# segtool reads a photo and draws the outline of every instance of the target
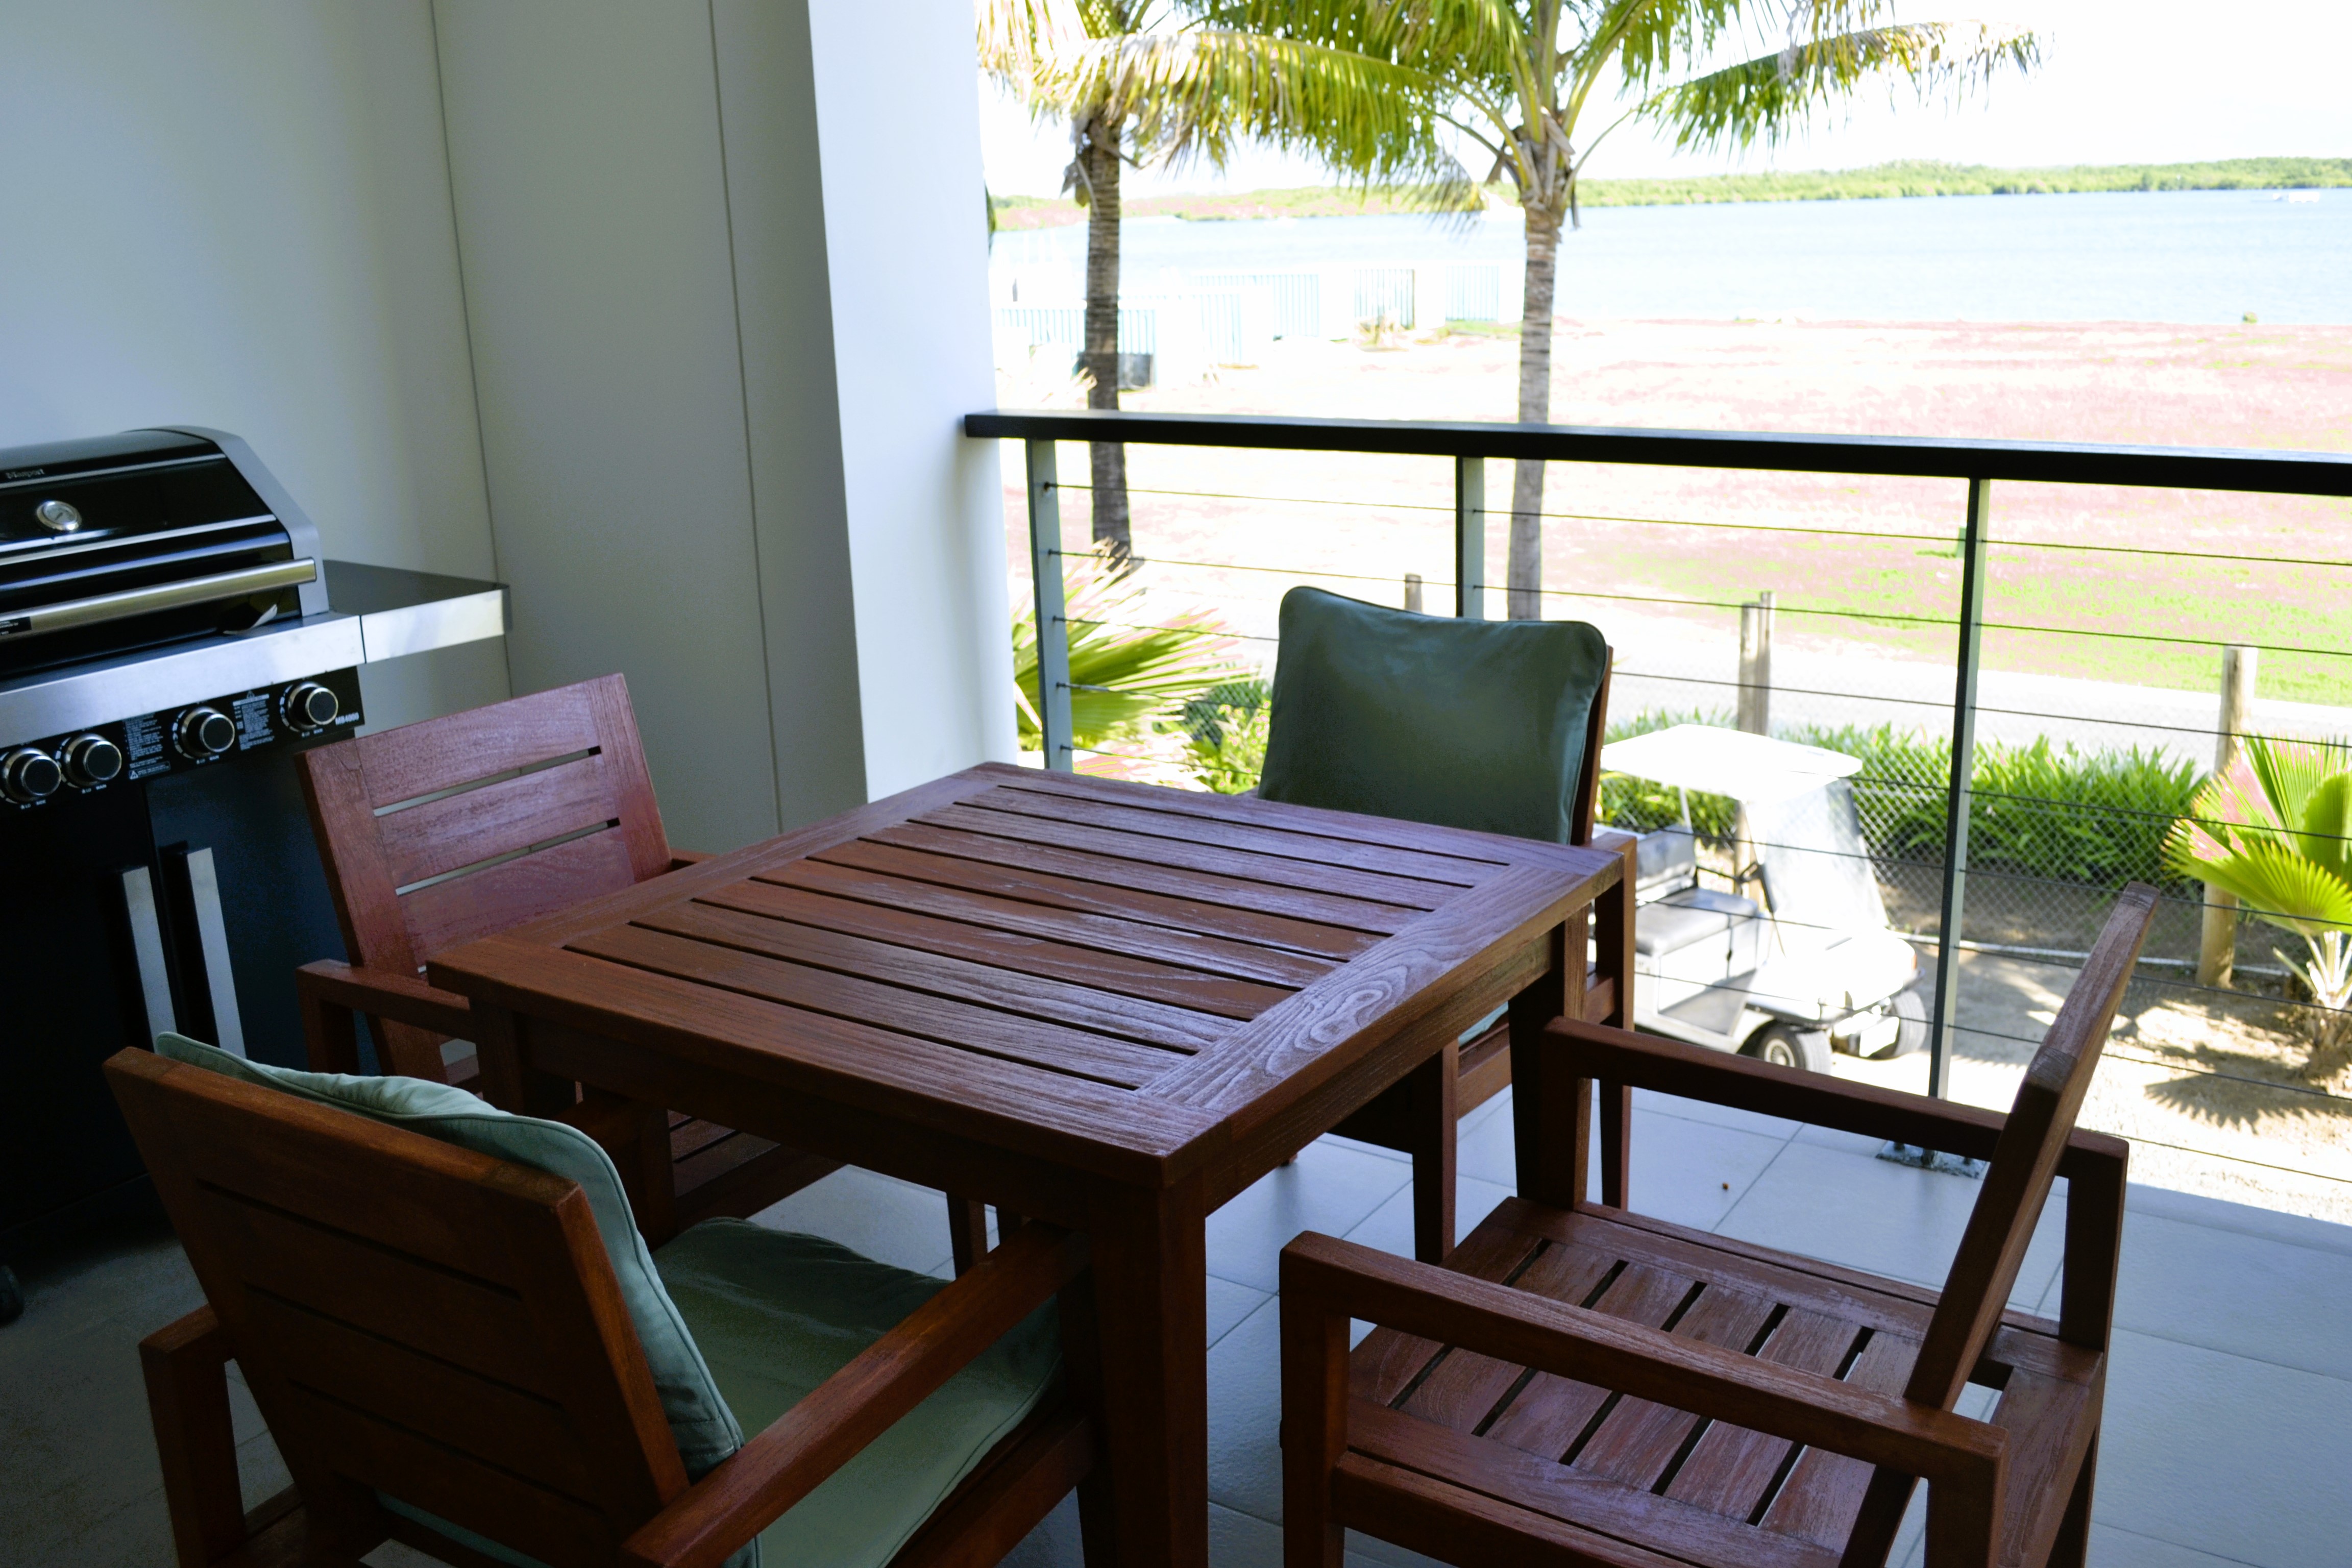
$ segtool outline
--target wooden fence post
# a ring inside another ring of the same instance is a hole
[[[2243,753],[2243,739],[2251,727],[2258,667],[2258,650],[2255,647],[2234,645],[2223,648],[2221,698],[2213,770],[2218,774],[2233,767]],[[2204,889],[2198,976],[2200,984],[2225,987],[2231,985],[2238,917],[2237,898],[2209,884]]]
[[[1747,732],[1769,735],[1771,679],[1771,660],[1775,594],[1769,590],[1759,593],[1758,602],[1740,606],[1740,652],[1737,727]]]

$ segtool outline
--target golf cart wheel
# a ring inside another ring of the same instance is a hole
[[[1885,1060],[1909,1056],[1926,1048],[1928,1043],[1929,1026],[1926,1005],[1916,991],[1906,988],[1891,998],[1891,1007],[1899,1020],[1897,1036],[1894,1044],[1873,1054],[1870,1060]]]
[[[17,1278],[12,1269],[0,1264],[0,1326],[12,1322],[22,1314],[25,1303]]]
[[[1784,1024],[1775,1023],[1761,1029],[1742,1046],[1740,1054],[1777,1065],[1827,1074],[1831,1069],[1831,1050],[1825,1031],[1801,1032]]]

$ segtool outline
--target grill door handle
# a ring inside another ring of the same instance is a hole
[[[213,1014],[216,1045],[238,1058],[247,1056],[213,850],[205,847],[188,850],[185,859],[190,893]]]
[[[160,915],[152,877],[144,866],[125,870],[121,875],[136,964],[145,1007],[150,1037],[165,1032],[177,1033],[177,1018],[173,1000]]]
[[[72,628],[167,609],[230,599],[310,583],[318,577],[317,562],[306,558],[0,614],[0,642],[18,641]]]

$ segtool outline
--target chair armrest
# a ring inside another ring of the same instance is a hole
[[[637,1568],[715,1568],[1072,1280],[1086,1267],[1086,1238],[1033,1222],[941,1290],[669,1504],[623,1544],[622,1561]]]
[[[355,968],[340,961],[326,960],[306,964],[297,971],[298,991],[308,998],[459,1038],[469,1037],[470,1005],[465,996],[432,986],[422,976],[379,969]]]
[[[702,863],[713,858],[710,852],[681,850],[672,847],[670,869],[674,870]]]
[[[139,1351],[177,1557],[182,1568],[205,1568],[249,1539],[236,1459],[236,1443],[226,1390],[226,1364],[235,1354],[227,1335],[208,1303],[142,1341]]]
[[[1769,1434],[1936,1481],[1951,1479],[1975,1489],[1996,1481],[2008,1443],[2001,1429],[1947,1412],[1496,1284],[1313,1233],[1304,1233],[1283,1249],[1279,1292],[1286,1306],[1372,1321],[1433,1341]]]
[[[1978,1159],[1990,1159],[2007,1120],[2001,1112],[1839,1079],[1607,1026],[1564,1018],[1548,1025],[1549,1045],[1559,1051],[1570,1074],[1764,1114]],[[2071,1137],[2058,1173],[2069,1175],[2090,1161],[2115,1163],[2127,1157],[2128,1144],[2111,1135],[2077,1129]]]

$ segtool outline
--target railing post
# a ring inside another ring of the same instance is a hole
[[[1970,484],[1966,528],[1961,549],[1962,578],[1947,826],[1948,852],[1942,889],[1936,986],[1930,1029],[1929,1095],[1946,1098],[1959,985],[1959,963],[1972,790],[1973,758],[1991,480],[1975,479]]]
[[[1479,620],[1485,618],[1483,605],[1486,563],[1485,458],[1459,456],[1455,457],[1456,616]]]
[[[1025,442],[1025,467],[1039,684],[1038,715],[1045,766],[1051,770],[1069,772],[1075,769],[1068,653],[1068,627],[1066,614],[1055,445],[1052,440],[1032,439]]]

